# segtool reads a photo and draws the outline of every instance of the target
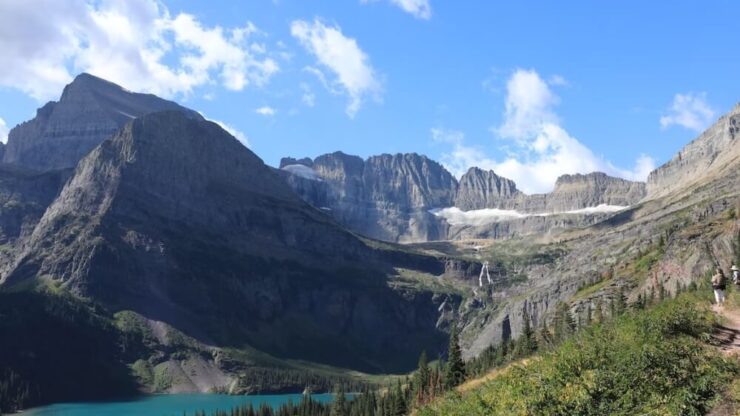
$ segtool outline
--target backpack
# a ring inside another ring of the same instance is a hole
[[[726,288],[725,276],[721,274],[718,274],[719,278],[717,280],[716,284],[712,284],[714,289],[725,290]],[[716,274],[715,277],[717,276]]]

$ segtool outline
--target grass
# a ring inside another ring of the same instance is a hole
[[[397,276],[389,282],[392,286],[399,287],[408,287],[435,293],[448,294],[457,294],[463,296],[469,292],[469,288],[462,283],[453,279],[449,279],[404,268],[396,268]]]
[[[497,372],[475,387],[451,393],[419,411],[419,416],[442,415],[597,415],[670,414],[693,415],[705,414],[713,405],[725,385],[733,385],[729,393],[737,390],[738,363],[725,358],[705,341],[716,320],[701,297],[694,294],[686,294],[675,300],[666,301],[646,311],[630,312],[613,321],[585,329],[553,351],[533,359],[525,364],[519,363]]]

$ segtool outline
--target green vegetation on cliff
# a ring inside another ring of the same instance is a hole
[[[614,320],[587,327],[552,351],[524,363],[511,366],[480,386],[463,393],[453,392],[420,410],[421,416],[440,415],[598,415],[667,414],[700,415],[706,412],[724,386],[738,376],[738,364],[724,358],[705,342],[715,322],[714,314],[700,304],[696,294],[685,294],[675,300],[669,300],[649,309],[629,312]]]

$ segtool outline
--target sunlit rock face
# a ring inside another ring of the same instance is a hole
[[[88,74],[82,73],[72,83],[66,86],[58,102],[50,102],[38,109],[36,117],[15,127],[10,131],[7,144],[2,159],[2,163],[40,171],[44,171],[74,167],[82,157],[128,122],[139,116],[158,111],[172,110],[181,111],[190,117],[200,119],[200,115],[175,103],[150,94],[134,93],[112,83]]]
[[[621,208],[635,204],[645,196],[645,184],[611,177],[603,173],[567,175],[558,178],[553,193],[529,195],[520,192],[512,180],[498,176],[495,172],[472,167],[458,181],[439,164],[423,156],[415,154],[380,155],[363,160],[359,157],[337,152],[318,157],[314,160],[286,158],[281,162],[281,172],[288,183],[305,201],[326,212],[345,226],[363,235],[392,242],[413,242],[465,238],[507,238],[589,225],[604,219]],[[524,218],[535,214],[569,214],[567,218],[542,216],[538,219]]]

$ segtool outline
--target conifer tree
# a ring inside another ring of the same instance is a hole
[[[525,311],[523,314],[523,328],[522,333],[517,341],[517,348],[516,355],[520,357],[526,356],[532,353],[537,349],[537,345],[533,329],[532,329],[530,320],[529,316]]]
[[[595,309],[594,314],[594,319],[595,323],[602,323],[604,320],[603,310],[602,306],[602,302],[601,298],[597,298],[595,302],[594,309]]]
[[[464,381],[466,372],[465,369],[465,364],[462,358],[462,354],[459,344],[459,334],[456,326],[453,327],[450,333],[450,339],[448,351],[448,359],[445,374],[445,387],[449,389],[456,387]]]
[[[620,286],[617,293],[616,302],[615,307],[616,305],[616,314],[619,315],[623,314],[626,310],[627,306],[627,300],[626,296],[624,292],[624,287]]]
[[[418,363],[418,368],[414,380],[414,390],[417,404],[421,404],[425,403],[426,395],[426,390],[429,383],[430,374],[430,370],[428,365],[426,351],[422,351]]]
[[[334,402],[332,403],[330,415],[333,416],[348,416],[346,398],[343,389],[339,388],[335,395]]]

